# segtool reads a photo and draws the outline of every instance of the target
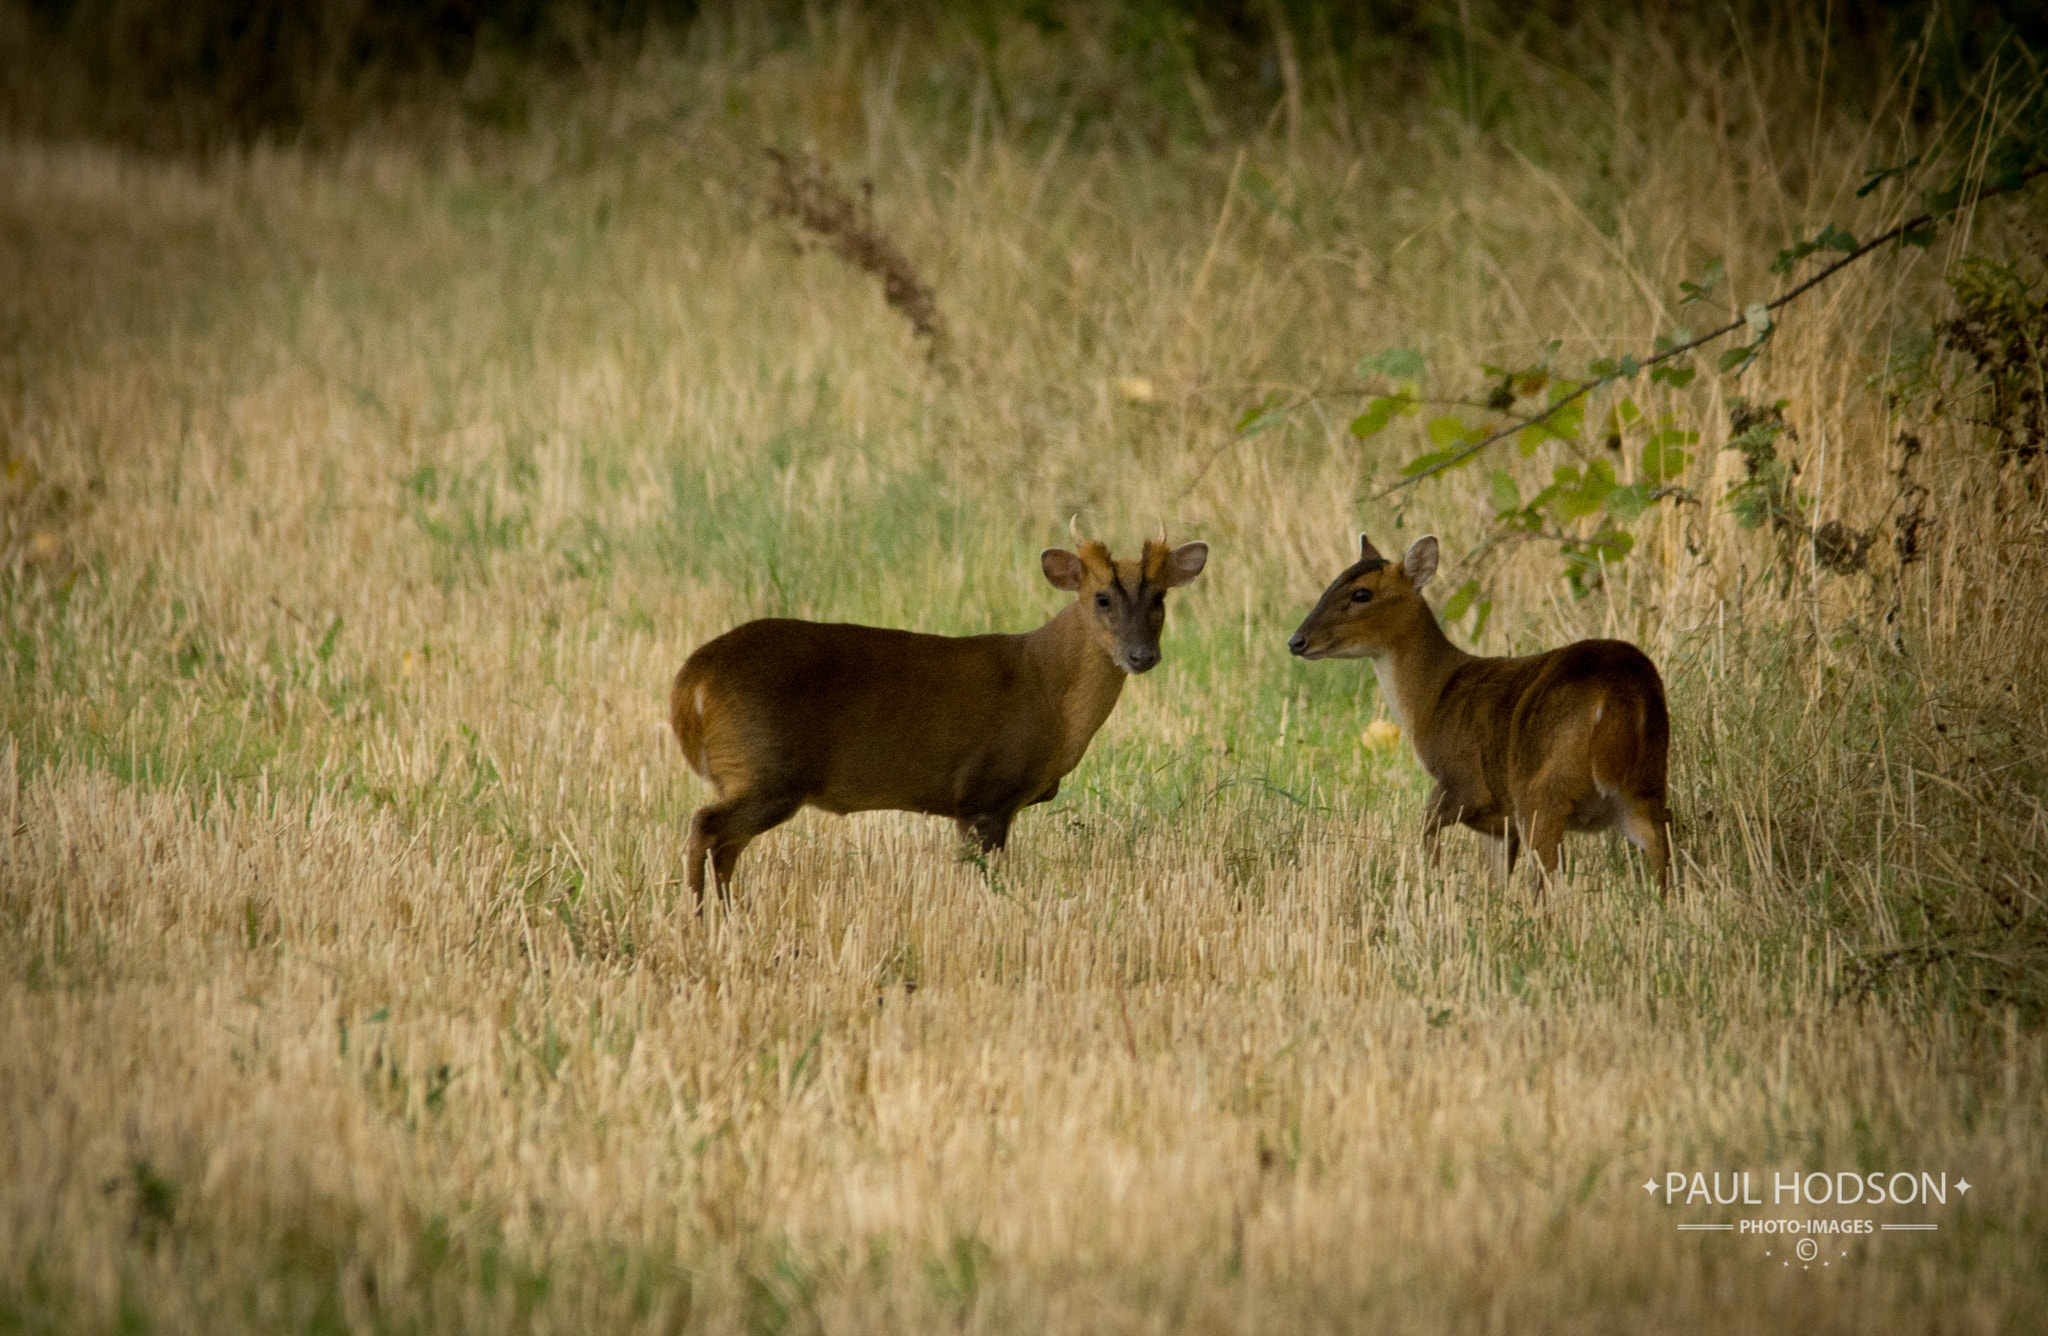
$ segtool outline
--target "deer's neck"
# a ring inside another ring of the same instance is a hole
[[[1057,773],[1064,775],[1078,763],[1093,737],[1116,705],[1127,676],[1087,632],[1078,603],[1071,604],[1041,627],[1022,637],[1025,657],[1038,668],[1042,680],[1055,698],[1061,726]]]
[[[1445,686],[1455,669],[1471,657],[1449,642],[1428,606],[1417,600],[1414,626],[1395,645],[1371,659],[1382,695],[1395,721],[1412,739],[1429,730]]]

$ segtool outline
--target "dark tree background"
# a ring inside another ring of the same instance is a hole
[[[806,6],[785,0],[733,5],[667,0],[16,0],[0,5],[0,115],[17,133],[95,136],[159,151],[204,150],[266,138],[326,140],[393,102],[462,86],[481,61],[544,72],[569,72],[632,55],[652,37],[687,41],[699,27],[743,24],[755,43],[801,42],[807,29]],[[1045,0],[904,0],[851,7],[880,24],[956,36],[962,48],[992,50],[1008,29],[1025,25],[1052,39],[1084,27],[1098,39],[1075,48],[1076,66],[1054,91],[1082,117],[1135,116],[1156,136],[1192,137],[1259,123],[1296,78],[1298,96],[1313,102],[1334,76],[1387,98],[1439,94],[1481,123],[1502,93],[1486,78],[1489,50],[1529,47],[1576,76],[1598,83],[1602,57],[1580,45],[1585,29],[1655,25],[1677,42],[1724,43],[1732,9],[1723,3],[1644,7],[1605,0],[1551,0],[1533,5],[1474,0],[1464,4],[1330,3],[1325,0],[1119,0],[1075,6]],[[1930,4],[1880,0],[1816,7],[1748,0],[1733,7],[1746,29],[1768,41],[1828,47],[1835,96],[1856,98],[1856,80],[1893,63],[1881,57],[1906,44],[1926,41],[1919,111],[1938,109],[1964,76],[1994,57],[2038,70],[2048,46],[2048,5],[1990,0]],[[1208,95],[1202,108],[1189,103],[1189,73]]]

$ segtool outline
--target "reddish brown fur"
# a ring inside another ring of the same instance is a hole
[[[1669,724],[1663,685],[1654,664],[1635,646],[1614,640],[1584,640],[1544,654],[1507,658],[1476,657],[1452,646],[1419,592],[1436,570],[1438,550],[1434,535],[1418,540],[1399,563],[1388,563],[1361,534],[1362,558],[1334,581],[1290,641],[1292,652],[1307,658],[1372,658],[1386,700],[1436,783],[1425,817],[1424,842],[1434,862],[1441,826],[1455,820],[1504,844],[1505,868],[1511,873],[1521,842],[1528,842],[1547,881],[1557,870],[1565,831],[1597,831],[1617,825],[1646,855],[1664,893],[1670,883],[1667,789]]]
[[[1052,548],[1041,554],[1041,566],[1054,586],[1077,592],[1076,601],[1032,633],[954,638],[853,625],[774,619],[749,622],[702,646],[687,659],[670,692],[670,720],[690,766],[713,784],[718,799],[695,813],[688,855],[688,884],[702,903],[706,856],[722,893],[746,844],[807,804],[838,813],[890,809],[950,816],[985,852],[1001,848],[1017,810],[1052,798],[1118,700],[1126,675],[1156,666],[1165,590],[1194,579],[1206,559],[1207,545],[1147,542],[1140,561],[1116,562],[1100,543],[1082,543],[1078,554]]]

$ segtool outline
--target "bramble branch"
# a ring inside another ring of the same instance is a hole
[[[1755,323],[1751,317],[1755,306],[1743,315],[1714,330],[1632,363],[1625,369],[1603,374],[1558,397],[1541,411],[1491,433],[1378,492],[1372,499],[1378,500],[1459,465],[1494,444],[1528,428],[1544,424],[1563,409],[1595,391],[1658,364],[1668,362]],[[1873,251],[1892,242],[1918,235],[1965,205],[2016,191],[2048,172],[2048,164],[2038,164],[2023,171],[2012,180],[1986,188],[1938,213],[1924,212],[1859,245],[1761,307],[1763,314],[1775,312]],[[1767,325],[1759,335],[1759,343],[1773,326]]]

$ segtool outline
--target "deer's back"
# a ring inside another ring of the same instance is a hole
[[[1433,719],[1432,735],[1422,746],[1424,764],[1466,812],[1508,814],[1515,790],[1555,762],[1598,769],[1637,788],[1654,780],[1655,792],[1663,793],[1669,726],[1662,681],[1654,665],[1636,646],[1617,640],[1584,640],[1546,653],[1512,658],[1475,658],[1458,667],[1446,685]]]

